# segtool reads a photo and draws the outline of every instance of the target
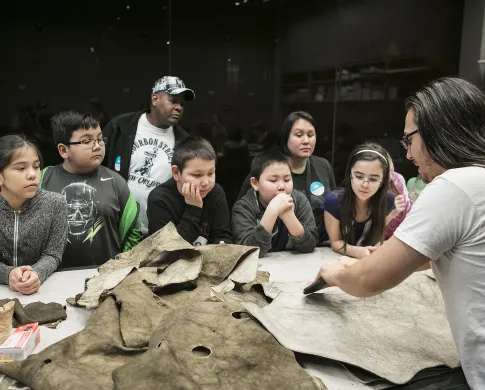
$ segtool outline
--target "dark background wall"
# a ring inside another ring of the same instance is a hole
[[[460,76],[478,85],[484,85],[485,77],[485,43],[485,0],[466,0],[463,13],[463,22],[461,46],[460,57]],[[479,65],[478,60],[482,60]]]
[[[433,59],[444,64],[444,71],[456,72],[459,58],[461,24],[463,15],[463,2],[452,0],[396,0],[392,1],[370,0],[352,1],[348,0],[326,2],[325,7],[315,14],[294,24],[289,30],[282,43],[282,53],[283,71],[292,72],[310,70],[334,66],[337,62],[343,64],[386,57],[392,44],[397,44],[401,56],[419,56]]]
[[[240,0],[238,7],[235,0],[159,1],[140,0],[133,4],[114,0],[74,2],[27,0],[23,2],[1,2],[0,8],[2,67],[0,82],[3,98],[0,107],[0,126],[5,133],[11,125],[25,121],[25,112],[29,111],[42,120],[44,131],[37,136],[49,143],[48,119],[54,112],[80,106],[96,96],[110,116],[138,109],[149,102],[151,87],[156,79],[168,74],[179,75],[196,93],[196,100],[188,106],[182,124],[193,132],[213,120],[213,114],[217,113],[228,130],[239,128],[249,137],[253,123],[261,122],[268,131],[277,130],[285,116],[293,110],[302,109],[314,115],[318,123],[318,144],[316,153],[333,160],[336,170],[342,170],[350,150],[356,144],[368,139],[380,140],[391,150],[399,168],[407,177],[415,174],[414,166],[404,160],[396,140],[402,132],[404,117],[404,95],[436,77],[458,74],[464,4],[464,0],[309,0],[302,2],[287,0]],[[399,80],[399,97],[372,101],[344,101],[335,93],[325,102],[286,102],[282,100],[282,81],[287,74],[329,70],[335,79],[340,69],[364,67],[375,61],[391,66],[405,57],[423,61],[430,72],[411,75]]]
[[[267,31],[267,26],[258,22],[265,14],[252,15],[253,25],[248,29],[247,19],[233,19],[234,7],[219,7],[216,1],[206,7],[194,6],[203,2],[174,1],[171,22],[171,62],[169,56],[168,2],[163,5],[154,6],[142,1],[130,6],[128,11],[123,3],[113,1],[105,3],[88,1],[78,5],[54,4],[40,5],[35,2],[21,6],[4,7],[2,21],[5,34],[0,49],[5,53],[3,70],[0,74],[0,82],[3,91],[8,97],[0,109],[0,123],[7,123],[20,107],[45,102],[51,112],[70,108],[93,97],[99,97],[108,111],[113,114],[136,110],[141,104],[149,102],[151,87],[156,79],[170,73],[178,75],[197,93],[197,102],[187,110],[185,120],[187,126],[198,120],[210,120],[212,112],[223,111],[230,121],[244,126],[256,120],[271,121],[271,112],[263,106],[271,104],[272,94],[273,42],[272,33]],[[232,65],[239,66],[239,84],[235,89],[227,84],[227,67],[229,58]],[[185,13],[185,8],[191,6],[191,14]]]
[[[367,140],[380,141],[390,151],[400,171],[407,176],[415,175],[415,168],[406,159],[396,140],[402,135],[404,119],[404,97],[433,79],[448,75],[458,75],[464,2],[452,0],[398,0],[392,1],[370,0],[355,1],[351,0],[335,0],[315,5],[312,12],[289,21],[281,35],[279,58],[282,74],[294,74],[334,68],[334,78],[339,70],[353,66],[355,70],[374,66],[384,68],[408,68],[422,66],[429,70],[383,78],[383,83],[399,86],[397,98],[362,101],[344,101],[337,96],[325,102],[304,101],[280,102],[278,117],[283,117],[292,111],[300,109],[311,112],[320,124],[317,150],[320,155],[326,155],[330,160],[332,147],[335,166],[340,175],[350,152],[354,146]],[[406,65],[402,63],[403,59],[409,59]]]

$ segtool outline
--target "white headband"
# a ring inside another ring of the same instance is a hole
[[[368,149],[363,149],[365,150],[361,150],[354,154],[357,155],[361,153],[368,152],[373,153],[381,157],[386,162],[386,166],[388,163],[388,161],[386,157],[384,157],[381,153],[374,150]]]

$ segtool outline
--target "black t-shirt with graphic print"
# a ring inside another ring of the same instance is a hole
[[[121,252],[121,240],[119,230],[120,222],[125,205],[128,201],[130,192],[124,179],[117,173],[105,167],[101,166],[89,174],[83,175],[71,174],[60,165],[46,169],[43,177],[41,186],[46,190],[63,194],[66,198],[68,206],[68,239],[60,268],[67,268],[96,265],[100,265]]]

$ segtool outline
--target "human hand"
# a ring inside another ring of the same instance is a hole
[[[346,268],[347,268],[353,265],[360,260],[358,260],[358,259],[346,256],[343,256],[339,258],[339,262]]]
[[[30,295],[37,292],[41,285],[39,277],[35,270],[29,270],[24,272],[20,281],[17,286],[19,292],[25,295]]]
[[[336,286],[336,275],[341,271],[346,268],[344,264],[337,260],[334,260],[330,262],[322,265],[314,281],[321,279],[325,280],[327,284],[326,287]]]
[[[379,246],[367,246],[367,248],[370,252],[371,254],[378,250],[379,248]]]
[[[182,194],[184,197],[186,204],[187,204],[201,208],[203,207],[203,201],[200,194],[200,190],[198,186],[189,182],[187,182],[182,185]]]
[[[293,200],[293,198],[285,193],[280,193],[272,199],[268,205],[267,210],[269,209],[277,215],[281,217],[285,212],[292,210],[294,205]]]
[[[288,217],[293,216],[295,217],[295,209],[294,204],[292,199],[292,207],[287,208],[285,211],[281,212],[279,216],[281,219],[281,220],[285,222],[285,225]]]
[[[19,291],[17,286],[20,282],[21,283],[24,272],[33,270],[31,266],[22,266],[14,268],[11,272],[10,270],[9,277],[9,286],[12,291]]]
[[[334,260],[328,263],[323,265],[320,269],[318,274],[314,282],[320,278],[324,279],[327,283],[327,287],[336,286],[336,274],[341,271],[352,266],[359,261],[358,259],[346,256],[341,256],[338,260]]]
[[[395,212],[396,216],[405,211],[405,200],[403,195],[399,195],[395,197]]]
[[[358,253],[358,257],[356,258],[360,259],[369,256],[375,251],[378,249],[377,247],[373,246],[368,246],[364,247],[360,247],[360,249]]]

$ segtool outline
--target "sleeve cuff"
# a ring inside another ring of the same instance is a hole
[[[199,219],[201,218],[203,208],[187,204],[186,205],[184,213],[185,216],[190,216]]]
[[[33,270],[38,274],[40,282],[43,283],[47,278],[46,272],[42,269],[43,268],[36,265],[38,264],[33,264],[35,265],[32,265]]]
[[[256,231],[259,233],[262,238],[267,239],[271,239],[278,233],[278,229],[276,226],[275,228],[273,232],[273,233],[268,232],[261,224],[258,224]]]
[[[9,266],[5,265],[6,266],[2,267],[3,269],[0,275],[0,284],[8,285],[9,283],[9,274],[14,268],[13,266]]]
[[[292,240],[295,242],[300,243],[298,242],[303,242],[307,240],[310,234],[310,232],[306,229],[304,227],[304,233],[301,237],[297,237],[293,236],[289,233],[288,233]]]

